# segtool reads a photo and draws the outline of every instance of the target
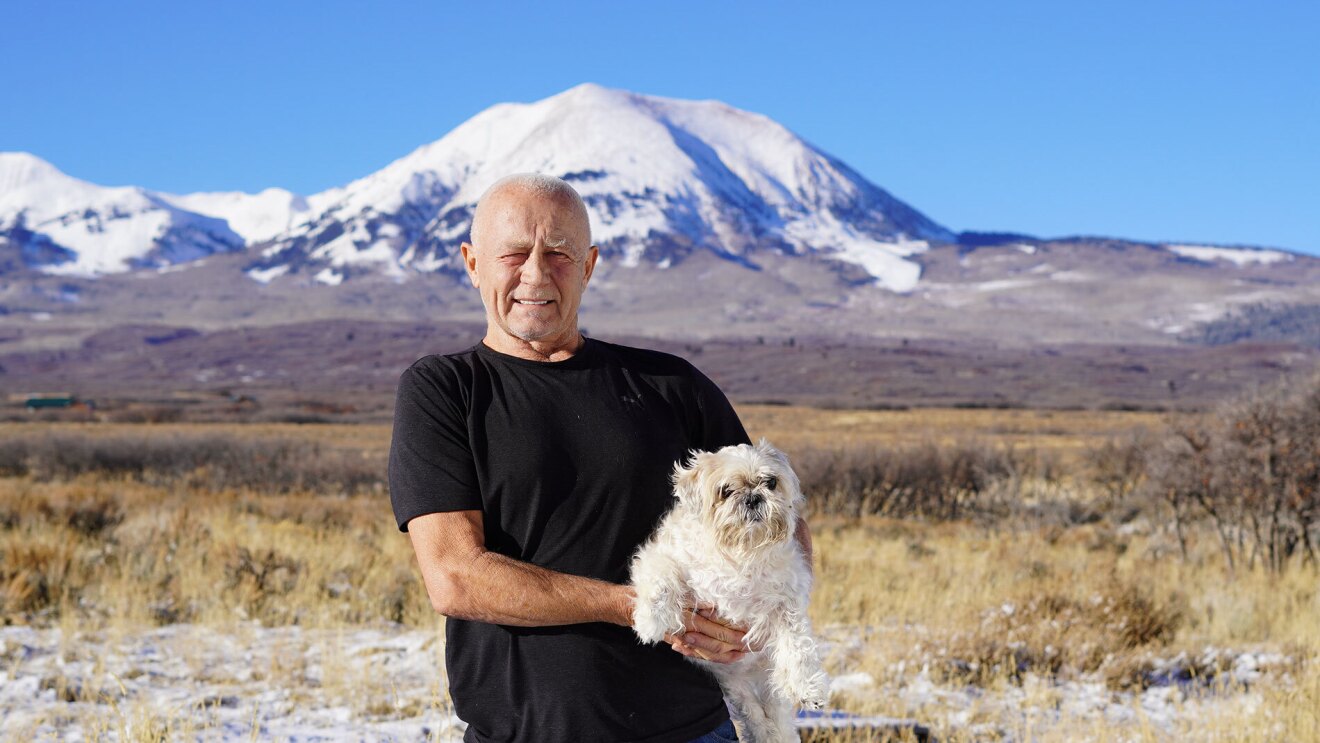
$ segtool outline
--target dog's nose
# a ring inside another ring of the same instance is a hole
[[[764,501],[764,498],[758,494],[751,494],[745,500],[745,505],[750,509],[759,508]]]

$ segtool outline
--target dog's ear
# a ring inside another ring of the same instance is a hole
[[[787,456],[781,451],[772,445],[766,438],[762,437],[756,445],[756,451],[761,455],[774,459],[785,469],[789,469],[790,465]]]
[[[765,437],[761,437],[755,447],[758,453],[770,456],[774,456],[777,451]]]
[[[685,462],[680,462],[675,465],[672,477],[675,493],[680,503],[695,503],[700,497],[700,471],[703,465],[712,455],[708,452],[693,450],[689,452],[689,459]]]

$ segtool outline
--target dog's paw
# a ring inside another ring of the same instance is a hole
[[[793,700],[799,708],[809,710],[821,710],[827,705],[830,693],[828,676],[821,670],[796,678],[793,683],[785,684],[783,688],[786,697]]]
[[[829,696],[829,680],[827,675],[822,672],[818,672],[811,677],[799,696],[798,703],[802,709],[813,710],[821,710],[827,705]]]
[[[813,696],[799,699],[797,705],[800,709],[807,710],[821,710],[825,708],[829,699],[825,696]]]
[[[683,632],[684,626],[681,607],[665,608],[659,608],[639,601],[634,608],[633,621],[633,630],[643,642],[661,642],[667,634],[675,634]]]

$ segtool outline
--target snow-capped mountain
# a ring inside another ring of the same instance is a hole
[[[926,248],[928,241],[949,241],[953,234],[770,119],[717,102],[667,99],[585,84],[532,104],[499,104],[480,113],[446,135],[369,176],[308,198],[303,224],[277,237],[247,269],[251,277],[266,282],[286,272],[305,273],[331,285],[368,270],[402,278],[411,272],[459,272],[458,246],[466,237],[475,202],[489,184],[508,173],[533,171],[561,176],[579,189],[591,212],[593,235],[605,261],[665,268],[703,250],[739,263],[755,264],[759,254],[813,255],[860,265],[880,286],[905,292],[914,286],[922,269],[910,257]]]
[[[263,242],[297,227],[305,220],[310,208],[306,198],[281,188],[268,188],[255,195],[242,192],[205,192],[181,195],[157,194],[163,199],[179,208],[225,220],[230,228],[250,244]]]
[[[189,261],[218,252],[247,251],[224,260],[220,270],[250,288],[276,281],[291,290],[314,283],[336,285],[360,275],[462,279],[457,247],[466,238],[476,201],[489,184],[508,173],[532,171],[557,175],[573,183],[589,206],[594,240],[603,250],[595,297],[637,311],[645,295],[669,300],[715,272],[726,285],[712,302],[744,321],[770,296],[790,295],[803,306],[864,309],[885,301],[861,283],[950,307],[964,307],[976,296],[1004,305],[1000,292],[1029,289],[1034,299],[1013,295],[1013,302],[1086,307],[1078,296],[1091,296],[1136,273],[1210,282],[1189,296],[1224,297],[1223,284],[1256,289],[1310,275],[1316,261],[1283,251],[1190,244],[1125,243],[1125,250],[1098,249],[1109,240],[1069,239],[1052,248],[1030,236],[971,233],[955,235],[768,118],[720,103],[661,98],[585,84],[535,103],[495,105],[445,135],[358,181],[306,197],[273,187],[255,195],[233,192],[171,195],[133,187],[108,188],[81,181],[26,153],[0,153],[0,275],[21,266],[50,274],[95,276]],[[1223,311],[1223,303],[1188,299],[1180,310],[1167,290],[1170,306],[1147,310],[1138,321],[1169,330]],[[1015,241],[1023,243],[1002,255],[986,248]],[[1270,298],[1248,291],[1241,302]]]
[[[222,220],[177,207],[161,196],[138,187],[103,187],[70,177],[38,157],[23,152],[0,152],[0,270],[19,267],[37,268],[47,273],[86,276],[119,272],[140,267],[159,267],[193,260],[219,252],[242,250],[245,241]]]

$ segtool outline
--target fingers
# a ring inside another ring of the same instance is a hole
[[[746,651],[736,648],[721,652],[708,650],[689,643],[684,640],[684,636],[678,636],[668,635],[665,639],[670,642],[672,649],[685,656],[722,664],[726,664],[736,662],[746,655]]]
[[[695,612],[689,610],[684,613],[685,632],[680,635],[666,635],[666,639],[675,651],[687,656],[719,663],[732,663],[742,658],[748,652],[744,632],[716,621],[700,609]]]
[[[694,632],[714,639],[726,645],[742,647],[745,634],[741,630],[725,625],[698,611],[692,614],[686,625],[690,633]]]
[[[744,629],[729,624],[722,618],[718,616],[713,608],[705,605],[697,607],[697,620],[704,621],[703,625],[691,628],[746,651],[758,652],[763,649],[763,641],[759,639],[755,642],[749,643]]]

